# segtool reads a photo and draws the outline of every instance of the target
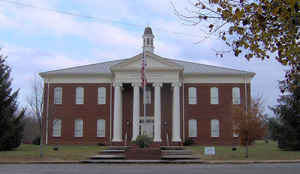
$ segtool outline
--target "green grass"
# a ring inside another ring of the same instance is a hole
[[[40,150],[38,145],[33,145],[23,144],[18,148],[12,151],[0,151],[0,162],[3,161],[9,162],[12,161],[56,161],[77,160],[81,160],[85,159],[90,156],[95,154],[104,149],[106,147],[102,147],[94,145],[85,145],[87,146],[81,145],[64,145],[60,146],[58,151],[54,151],[52,146],[43,146],[44,157],[40,159]]]
[[[249,157],[245,159],[245,147],[239,146],[238,146],[236,151],[232,151],[232,146],[216,146],[216,155],[212,156],[205,156],[204,153],[204,146],[190,146],[186,148],[190,149],[196,154],[200,155],[202,160],[300,160],[300,151],[283,151],[278,148],[276,142],[271,142],[271,140],[268,144],[263,141],[255,141],[257,142],[253,145],[249,146]]]
[[[0,162],[29,161],[55,161],[78,160],[82,160],[87,158],[92,155],[96,154],[102,150],[106,148],[95,145],[63,145],[59,147],[59,151],[54,151],[52,146],[44,146],[44,157],[42,158],[39,157],[39,146],[35,145],[21,145],[20,147],[12,151],[0,151]],[[236,151],[232,151],[232,146],[216,146],[216,156],[207,156],[203,155],[204,146],[187,146],[186,148],[190,149],[196,154],[200,155],[202,160],[300,160],[300,151],[283,151],[278,148],[276,142],[270,142],[267,144],[263,141],[258,141],[253,145],[249,147],[249,158],[245,159],[245,148],[238,146]]]

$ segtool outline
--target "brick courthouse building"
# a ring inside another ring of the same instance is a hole
[[[45,104],[43,118],[45,140],[46,144],[94,144],[98,143],[115,144],[123,144],[135,139],[144,130],[148,136],[153,137],[154,142],[162,144],[176,144],[181,143],[190,136],[197,144],[233,144],[237,139],[238,135],[234,134],[231,114],[233,105],[244,105],[246,100],[250,101],[250,83],[255,73],[171,59],[160,57],[154,53],[154,36],[150,27],[146,27],[143,37],[143,41],[147,65],[146,70],[147,85],[146,92],[146,123],[144,124],[143,99],[143,90],[141,86],[141,77],[142,53],[130,58],[64,69],[40,73],[45,82],[45,90],[44,100]],[[145,130],[140,126],[145,124]]]

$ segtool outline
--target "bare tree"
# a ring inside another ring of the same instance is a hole
[[[44,89],[44,85],[42,79],[36,76],[32,81],[31,84],[31,90],[30,94],[27,98],[28,108],[30,113],[38,120],[39,126],[39,130],[41,138],[40,147],[40,157],[44,156],[43,155],[42,150],[43,139],[42,122],[42,114],[44,106],[44,102],[43,98],[44,92],[43,94]]]
[[[42,128],[42,114],[44,105],[43,98],[43,89],[44,87],[42,79],[38,78],[40,77],[36,77],[32,80],[31,87],[31,91],[30,96],[27,97],[28,108],[32,115],[34,115],[39,122],[39,127],[41,131]]]

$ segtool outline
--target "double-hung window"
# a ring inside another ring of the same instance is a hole
[[[197,104],[197,91],[195,87],[189,87],[188,90],[189,101],[188,99],[189,104]]]
[[[75,120],[75,125],[74,132],[75,130],[74,135],[76,137],[83,137],[83,120]]]
[[[220,131],[220,129],[219,120],[213,119],[215,120],[211,120],[211,137],[219,137]]]
[[[61,87],[58,87],[54,88],[54,104],[62,104],[62,88]]]
[[[197,137],[197,120],[193,119],[189,120],[189,137]]]
[[[216,87],[212,87],[210,90],[210,103],[213,104],[219,104],[219,99],[218,88]]]
[[[82,87],[77,87],[76,90],[76,104],[84,104],[84,88]]]
[[[104,119],[101,119],[97,120],[97,137],[105,137],[105,120]]]
[[[105,87],[102,87],[98,88],[98,104],[106,104],[106,88]]]
[[[240,88],[239,87],[235,87],[233,88],[232,89],[232,103],[235,104],[240,104]]]
[[[61,137],[61,120],[57,119],[55,119],[54,121],[53,119],[53,123],[52,136],[55,137]]]

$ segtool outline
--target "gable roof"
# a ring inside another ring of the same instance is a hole
[[[186,74],[192,74],[219,75],[246,75],[254,77],[255,73],[246,71],[239,70],[228,68],[222,67],[203,64],[185,61],[173,59],[165,58],[159,56],[149,52],[146,53],[148,54],[153,54],[155,58],[156,57],[160,58],[163,61],[170,62],[178,65],[182,67],[183,67],[183,73]],[[123,59],[99,63],[80,66],[50,71],[40,73],[40,76],[45,77],[43,76],[52,75],[81,75],[104,74],[111,74],[111,68],[115,65],[130,61],[132,59],[142,58],[142,53],[141,53],[131,58]]]

